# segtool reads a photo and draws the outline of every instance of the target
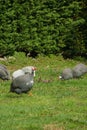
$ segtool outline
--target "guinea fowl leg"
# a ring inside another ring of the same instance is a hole
[[[29,92],[28,94],[29,96],[33,96],[32,92]]]

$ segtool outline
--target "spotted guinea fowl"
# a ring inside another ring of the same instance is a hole
[[[65,69],[64,69],[62,73],[59,77],[59,79],[61,79],[65,80],[73,78],[73,76],[72,69],[68,68],[67,68]]]
[[[76,78],[80,77],[84,74],[87,73],[87,66],[81,63],[79,64],[78,64],[72,69],[73,73],[73,77]]]
[[[34,70],[35,72],[34,68],[33,68],[31,73],[28,73],[17,77],[13,79],[10,87],[10,92],[14,92],[18,94],[25,93],[26,93],[32,89],[34,82]]]
[[[3,80],[10,80],[10,73],[6,67],[5,65],[1,64],[0,65],[0,78]]]

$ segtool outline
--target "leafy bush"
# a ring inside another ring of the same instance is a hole
[[[38,1],[33,0],[27,1],[17,1],[19,0],[13,1],[9,0],[7,1],[1,1],[0,7],[0,11],[2,12],[0,15],[0,22],[1,20],[0,29],[0,42],[1,50],[0,55],[2,56],[7,55],[11,55],[16,51],[22,51],[26,53],[30,53],[30,55],[34,57],[38,55],[39,54],[46,54],[44,55],[54,54],[59,55],[61,52],[66,58],[68,57],[72,58],[76,56],[80,56],[85,54],[86,52],[86,45],[87,37],[86,39],[87,32],[85,28],[87,22],[86,15],[85,7],[86,5],[86,1],[75,1],[77,0],[63,1],[51,0],[47,1],[43,0],[43,1],[38,0]]]
[[[12,55],[11,56],[14,54],[15,48],[13,44],[0,44],[0,57],[8,56]]]

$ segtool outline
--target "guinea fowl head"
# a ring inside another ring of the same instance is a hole
[[[35,78],[35,75],[36,67],[32,67],[32,73]]]
[[[23,68],[22,69],[26,75],[28,73],[34,76],[35,78],[35,75],[36,67],[32,66],[28,66]]]

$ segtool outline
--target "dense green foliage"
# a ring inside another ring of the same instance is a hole
[[[57,56],[46,57],[42,57],[40,56],[35,59],[30,57],[28,58],[27,59],[23,53],[15,53],[14,58],[16,59],[9,59],[5,61],[0,62],[4,64],[5,64],[11,73],[16,70],[28,65],[33,65],[37,68],[36,72],[36,76],[34,79],[34,83],[35,81],[33,88],[30,93],[32,93],[32,95],[28,94],[24,94],[18,95],[14,93],[9,93],[9,92],[11,81],[4,81],[0,80],[0,130],[87,130],[87,74],[78,79],[71,79],[66,81],[62,81],[58,80],[58,77],[61,72],[64,68],[69,67],[71,68],[81,61],[69,60],[65,60],[61,57]],[[45,82],[47,80],[50,82]],[[87,64],[87,62],[84,63]]]
[[[14,54],[15,51],[22,51],[26,53],[30,53],[30,55],[35,56],[39,54],[44,54],[46,55],[51,54],[55,54],[57,55],[61,53],[64,57],[68,57],[72,58],[76,56],[80,56],[84,55],[85,56],[87,49],[87,28],[86,30],[87,24],[87,18],[86,7],[87,1],[85,0],[77,0],[65,0],[61,1],[53,0],[45,1],[47,0],[28,0],[30,1],[24,0],[0,0],[0,23],[1,21],[0,28],[0,56],[10,55]]]

